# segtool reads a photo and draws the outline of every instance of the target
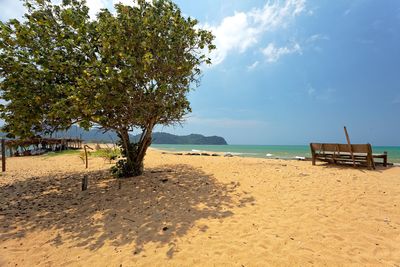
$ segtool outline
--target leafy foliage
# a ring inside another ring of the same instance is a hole
[[[121,154],[124,159],[120,159],[115,166],[111,167],[111,173],[116,177],[126,177],[140,175],[144,167],[143,160],[141,161],[129,162],[129,159],[133,159],[137,158],[140,150],[140,143],[129,142],[126,144],[124,144],[124,137],[121,136],[118,145],[121,149]]]
[[[125,159],[121,159],[119,160],[118,160],[115,166],[111,167],[110,172],[111,170],[111,173],[114,177],[119,178],[130,177],[126,174],[131,172],[131,168],[130,167],[127,163],[127,160]]]
[[[1,106],[1,117],[6,122],[4,130],[14,136],[29,137],[38,133],[48,133],[56,129],[66,128],[75,122],[83,120],[80,108],[76,105],[72,93],[77,89],[75,77],[81,76],[85,67],[82,63],[86,61],[89,54],[93,52],[89,46],[91,25],[88,21],[88,9],[81,1],[64,1],[64,6],[54,6],[48,1],[38,1],[26,2],[28,11],[23,22],[13,19],[6,23],[0,22],[0,74],[1,80],[0,84],[1,96],[8,103]]]
[[[151,134],[155,124],[168,125],[180,122],[184,116],[191,111],[186,95],[199,81],[201,64],[211,62],[204,53],[205,49],[211,50],[216,47],[212,44],[213,37],[211,33],[196,27],[197,21],[183,16],[177,6],[169,0],[155,0],[151,3],[141,0],[133,7],[117,4],[115,15],[106,10],[102,10],[94,21],[90,21],[84,0],[65,0],[59,5],[53,5],[50,0],[25,0],[28,11],[23,22],[14,19],[6,23],[0,23],[0,90],[3,98],[8,103],[0,107],[0,117],[5,120],[4,130],[14,136],[27,137],[38,134],[51,133],[59,129],[66,129],[76,123],[87,129],[93,124],[101,126],[105,131],[113,130],[120,136],[122,153],[127,159],[118,165],[125,166],[123,176],[140,175],[143,170],[143,159],[147,149],[151,142]],[[141,135],[137,143],[132,144],[128,132],[139,129]]]

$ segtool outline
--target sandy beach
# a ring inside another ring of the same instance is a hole
[[[122,180],[121,184],[109,175],[108,170],[112,165],[100,158],[90,158],[88,171],[84,169],[84,165],[78,155],[40,156],[7,159],[7,172],[0,175],[0,266],[292,266],[325,265],[332,266],[355,265],[400,266],[400,167],[382,168],[375,170],[319,164],[313,167],[310,162],[231,157],[183,156],[162,154],[158,151],[150,150],[145,158],[145,174],[139,177]],[[81,192],[81,179],[86,173],[89,177],[89,190]]]

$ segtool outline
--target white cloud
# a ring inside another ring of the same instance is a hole
[[[238,51],[239,53],[243,53],[249,48],[258,43],[263,34],[263,33],[287,27],[293,18],[297,16],[305,10],[305,0],[286,0],[283,4],[279,1],[269,2],[262,8],[255,8],[248,12],[237,12],[232,16],[225,17],[220,24],[216,26],[208,25],[209,24],[203,25],[203,28],[211,30],[216,37],[215,42],[217,49],[211,53],[211,57],[214,65],[221,63],[231,51]]]
[[[259,25],[265,29],[265,27],[272,28],[280,27],[282,26],[286,26],[288,19],[292,18],[298,15],[305,10],[305,0],[286,0],[284,4],[280,6],[280,2],[276,1],[271,4],[267,3],[262,9],[253,9],[249,15],[254,18],[255,22],[261,24]]]
[[[105,0],[86,0],[87,3],[86,3],[89,8],[89,16],[93,19],[95,18],[97,14],[100,10],[100,9],[107,8],[108,6],[109,1]]]
[[[235,51],[242,53],[259,42],[262,36],[265,32],[272,31],[286,27],[293,19],[305,10],[305,0],[288,0],[282,1],[274,0],[268,2],[261,8],[255,8],[247,12],[237,12],[231,16],[225,17],[219,25],[201,25],[205,28],[211,30],[216,37],[215,43],[218,48],[210,54],[214,65],[221,63],[227,56],[230,52]],[[113,5],[120,2],[124,4],[134,5],[135,0],[87,0],[87,4],[90,9],[89,14],[92,19],[103,8],[108,8],[113,11]],[[0,16],[1,19],[15,17],[11,12],[16,12],[21,13],[21,6],[16,4],[19,1],[13,0],[1,0],[1,8],[5,9]],[[4,16],[3,12],[8,12]],[[18,6],[18,8],[13,7]]]
[[[138,6],[137,4],[137,0],[112,0],[113,7],[116,4],[120,3],[125,5],[134,6]],[[145,0],[147,1],[145,2],[152,3],[152,0]]]
[[[0,9],[2,10],[0,14],[0,19],[5,21],[9,19],[14,18],[20,19],[26,11],[25,7],[23,6],[21,1],[15,0],[0,0]],[[86,0],[86,4],[89,8],[89,14],[91,18],[95,18],[96,14],[103,8],[109,8],[111,2],[108,0]],[[62,0],[52,0],[52,3],[58,5],[62,3]]]
[[[283,56],[288,54],[297,53],[301,54],[301,48],[299,44],[298,43],[294,43],[291,47],[286,46],[282,47],[277,47],[273,44],[275,43],[270,43],[267,47],[262,50],[262,52],[266,57],[268,62],[272,63],[277,61]]]
[[[210,26],[206,25],[205,28],[211,30],[216,37],[215,42],[217,49],[211,55],[214,65],[221,63],[227,55],[231,50],[238,50],[239,52],[243,52],[250,46],[258,42],[257,41],[258,29],[251,27],[251,23],[249,19],[249,15],[245,13],[241,12],[229,17],[224,18],[222,22],[219,26],[215,27]]]
[[[5,21],[12,18],[16,18],[20,19],[26,11],[26,10],[21,1],[17,0],[0,0],[0,9],[2,10],[0,13],[0,20]],[[125,5],[129,5],[134,6],[137,0],[86,0],[86,4],[89,8],[89,14],[92,19],[94,19],[97,13],[102,9],[107,8],[113,12],[114,10],[114,4],[121,3]],[[58,5],[62,3],[62,0],[52,0],[52,3]],[[146,0],[147,2],[151,2],[153,0]]]
[[[330,40],[329,36],[321,34],[315,34],[313,35],[308,38],[307,37],[306,43],[313,43],[319,41],[326,41]]]
[[[134,5],[135,2],[132,0],[113,0],[113,5],[120,3],[126,5],[130,5],[130,6]]]
[[[25,9],[21,1],[13,0],[1,0],[0,3],[0,10],[1,8],[0,16],[0,20],[5,21],[14,18],[20,19],[23,15],[25,13]]]
[[[259,65],[259,61],[255,61],[254,63],[248,66],[247,65],[247,69],[250,71],[253,70]]]

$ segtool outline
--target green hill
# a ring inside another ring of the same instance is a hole
[[[226,141],[223,137],[215,136],[209,136],[209,137],[198,134],[192,134],[185,136],[179,136],[167,133],[159,132],[155,132],[153,135],[153,144],[185,144],[208,145],[227,145]],[[77,137],[82,139],[88,142],[99,142],[103,143],[108,142],[114,143],[119,139],[116,133],[111,131],[104,133],[102,130],[94,128],[88,131],[86,131],[79,127],[73,126],[68,131],[58,132],[52,137]],[[138,140],[139,135],[131,135],[131,140]]]
[[[157,132],[153,134],[153,144],[187,144],[210,145],[227,145],[227,144],[226,140],[222,137],[216,136],[212,136],[208,137],[198,134],[192,134],[185,136],[180,136],[174,135],[167,133],[163,133]]]

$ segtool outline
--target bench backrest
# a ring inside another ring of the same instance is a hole
[[[352,144],[351,147],[347,144],[324,143],[312,143],[311,142],[310,147],[313,153],[318,152],[345,152],[352,153],[350,152],[357,153],[365,153],[367,154],[372,153],[372,148],[370,144]]]

